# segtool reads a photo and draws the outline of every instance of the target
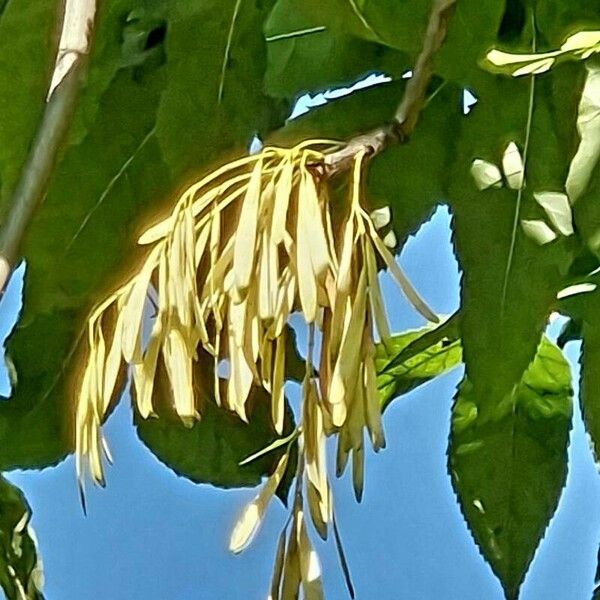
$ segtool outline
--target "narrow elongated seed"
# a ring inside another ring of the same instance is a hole
[[[328,536],[328,530],[327,523],[323,517],[321,497],[317,489],[310,480],[306,482],[307,501],[312,522],[321,539],[326,540]]]
[[[295,527],[290,533],[284,565],[280,599],[285,600],[298,598],[298,594],[301,581],[301,577],[299,556],[299,552]]]
[[[299,511],[296,518],[296,531],[299,555],[301,580],[304,593],[304,598],[308,600],[323,600],[323,592],[321,578],[321,566],[317,555],[309,540],[304,519],[303,512]]]
[[[268,600],[280,600],[280,590],[284,564],[285,556],[285,552],[287,528],[285,526],[279,537],[275,558],[272,578],[270,592]]]
[[[270,262],[270,243],[266,231],[264,231],[261,237],[260,250],[260,254],[258,262],[259,268],[259,282],[258,286],[259,294],[259,299],[258,306],[260,318],[264,321],[272,320],[274,309],[272,305],[273,292],[276,282],[271,280],[272,272]]]
[[[272,386],[274,367],[273,361],[274,357],[273,350],[273,342],[265,335],[262,340],[260,348],[261,372],[261,381],[264,388],[267,392],[271,393],[273,400],[273,390]]]
[[[415,308],[419,312],[427,319],[432,322],[438,323],[439,319],[435,313],[429,308],[416,291],[408,279],[404,274],[383,242],[375,230],[371,222],[367,220],[369,226],[371,238],[378,252],[384,260],[392,275],[407,298]]]
[[[295,167],[292,160],[286,160],[283,164],[279,178],[276,184],[274,205],[271,230],[272,242],[277,245],[283,241],[286,228],[287,215],[292,188]]]
[[[185,426],[191,426],[199,417],[195,407],[194,389],[192,379],[192,361],[186,350],[184,338],[178,329],[169,329],[163,347],[163,356],[167,373],[171,386],[175,409]]]
[[[306,235],[311,242],[308,247],[310,260],[313,268],[313,272],[316,280],[320,280],[325,274],[329,268],[331,263],[329,256],[329,250],[325,233],[325,229],[319,204],[319,198],[315,182],[313,177],[307,169],[303,169],[301,177],[301,183],[298,210],[306,215],[302,220],[303,224],[307,228]]]
[[[107,411],[114,391],[120,368],[122,363],[121,356],[121,345],[123,322],[123,311],[121,310],[118,314],[113,335],[113,339],[106,357],[106,362],[104,368],[102,414]]]
[[[230,376],[228,382],[228,390],[227,397],[230,408],[236,412],[243,421],[248,422],[245,408],[245,404],[250,392],[253,380],[253,373],[246,359],[243,349],[237,346],[234,340],[234,336],[230,326],[229,333],[229,348]]]
[[[307,213],[299,207],[297,219],[297,234],[296,241],[297,245],[296,258],[296,273],[298,280],[298,284],[300,300],[305,320],[308,324],[313,323],[316,317],[317,309],[317,290],[315,278],[310,260],[310,246],[312,242],[308,234]]]
[[[275,493],[282,479],[286,469],[288,461],[288,454],[286,453],[280,459],[274,472],[269,478],[259,493],[244,509],[238,519],[231,535],[229,547],[232,552],[239,553],[249,545],[259,528],[265,513],[267,506]]]
[[[249,284],[252,273],[255,256],[256,239],[260,206],[260,197],[262,177],[262,169],[263,161],[259,158],[254,167],[242,206],[235,240],[233,266],[236,286],[239,292],[245,291]]]
[[[359,504],[362,500],[364,489],[364,448],[362,447],[352,450],[352,471],[353,485],[356,499]]]
[[[364,269],[361,274],[355,300],[352,306],[352,317],[343,339],[334,369],[330,386],[329,402],[334,406],[344,404],[347,393],[353,389],[352,380],[356,378],[360,354],[360,344],[364,326],[366,306],[366,273]],[[339,421],[340,415],[335,415],[339,418],[333,419],[333,424],[338,427],[344,423]]]
[[[385,439],[381,419],[381,408],[377,384],[377,377],[374,360],[374,348],[371,342],[367,355],[364,360],[364,380],[363,384],[365,389],[364,400],[365,409],[365,414],[364,418],[369,432],[373,448],[376,452],[385,447]]]
[[[376,326],[383,343],[387,343],[391,335],[387,318],[383,297],[379,282],[375,254],[370,241],[364,237],[363,240],[363,259],[366,263],[368,278],[368,290],[370,303]]]
[[[286,335],[284,330],[277,338],[275,343],[276,347],[273,371],[272,390],[272,419],[276,432],[281,436],[283,432],[285,403],[284,390],[285,362]]]
[[[154,384],[158,358],[163,342],[164,329],[162,319],[159,315],[154,322],[147,347],[141,362],[133,364],[133,379],[136,396],[137,407],[142,417],[147,418],[154,413],[152,399],[154,388]]]

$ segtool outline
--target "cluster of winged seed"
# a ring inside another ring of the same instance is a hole
[[[340,147],[338,143],[313,139],[290,149],[270,147],[221,167],[185,191],[168,218],[145,231],[138,243],[152,247],[137,274],[93,311],[89,319],[87,362],[77,403],[76,426],[77,467],[80,484],[86,465],[95,483],[103,483],[102,453],[109,454],[101,431],[123,364],[130,365],[137,408],[144,419],[154,415],[153,391],[157,365],[161,359],[171,388],[173,408],[186,426],[199,419],[191,369],[200,348],[214,360],[214,395],[216,402],[247,420],[246,405],[252,386],[260,385],[271,394],[272,421],[278,434],[283,433],[286,327],[290,314],[300,311],[314,338],[315,329],[321,331],[318,375],[314,373],[312,343],[303,386],[302,420],[296,435],[301,449],[292,535],[285,551],[285,563],[297,561],[298,586],[316,569],[303,523],[303,487],[306,491],[309,511],[318,532],[325,538],[333,513],[325,457],[325,436],[338,432],[338,473],[352,454],[355,491],[360,499],[363,479],[363,431],[365,427],[376,451],[384,445],[374,359],[376,336],[385,343],[390,334],[377,274],[379,260],[383,262],[417,310],[430,320],[437,320],[409,283],[377,231],[390,221],[389,208],[370,216],[363,206],[362,185],[364,153],[356,154],[347,201],[333,211],[326,182],[314,166],[323,164],[326,154]],[[288,459],[287,453],[256,499],[244,510],[231,539],[231,550],[238,551],[247,545],[286,470]],[[142,333],[148,298],[155,298],[156,313],[149,334]],[[226,390],[220,390],[217,365],[225,359],[230,363]]]

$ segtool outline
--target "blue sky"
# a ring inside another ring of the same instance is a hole
[[[228,535],[238,510],[255,494],[252,490],[222,491],[189,483],[160,464],[139,442],[132,427],[129,400],[126,396],[105,429],[116,463],[108,472],[108,488],[90,492],[88,517],[83,516],[79,505],[72,457],[52,470],[12,473],[9,478],[24,490],[32,507],[46,573],[46,593],[49,600],[127,599],[164,600],[262,599],[266,596],[277,535],[287,515],[282,506],[273,502],[263,528],[252,546],[240,556],[231,556],[226,549]],[[472,542],[457,506],[446,471],[446,447],[452,394],[461,374],[458,370],[396,401],[384,416],[388,447],[378,455],[367,456],[365,497],[362,505],[356,505],[347,477],[335,483],[337,512],[359,599],[502,600],[500,588]],[[591,597],[600,529],[600,482],[577,412],[571,443],[569,480],[557,513],[535,559],[522,594],[523,600],[579,600]],[[425,297],[440,313],[450,313],[458,305],[458,272],[449,242],[448,213],[442,208],[403,252],[401,263]],[[383,277],[393,328],[398,331],[423,324],[396,291],[393,283]],[[328,598],[336,600],[346,598],[332,544],[316,543],[322,557]],[[18,303],[20,279],[17,275],[0,307],[0,334],[10,329]],[[575,364],[578,348],[572,344],[568,348],[569,359]]]

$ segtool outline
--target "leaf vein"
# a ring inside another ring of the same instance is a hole
[[[221,70],[218,92],[218,104],[221,104],[223,96],[227,66],[229,62],[233,40],[234,32],[241,6],[241,0],[237,0],[233,12],[232,18],[230,24]]]
[[[69,251],[69,250],[87,225],[92,216],[104,202],[117,182],[123,175],[135,159],[139,153],[155,133],[156,127],[153,127],[139,144],[134,151],[123,164],[115,175],[111,179],[93,207],[88,212],[77,230],[65,248],[65,253]]]

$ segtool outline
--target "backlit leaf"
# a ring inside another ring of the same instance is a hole
[[[570,316],[576,330],[572,339],[581,339],[582,343],[580,362],[581,366],[580,385],[580,404],[584,422],[596,463],[600,465],[600,330],[598,317],[600,309],[600,295],[598,291],[591,290],[585,293],[565,297],[560,304],[561,312]],[[593,286],[597,277],[590,277],[590,281],[580,285]]]
[[[457,335],[457,319],[453,319],[435,328],[429,327],[393,336],[385,344],[378,344],[376,357],[377,383],[382,409],[386,409],[393,399],[406,393],[454,368],[460,364],[462,359],[462,351]]]
[[[462,274],[460,330],[467,376],[476,391],[492,410],[519,380],[532,359],[558,293],[566,284],[565,277],[573,257],[568,237],[544,246],[529,238],[521,225],[523,221],[539,221],[544,214],[532,194],[534,190],[562,189],[570,155],[568,141],[572,134],[555,116],[557,110],[572,112],[577,102],[578,71],[568,64],[561,73],[553,72],[533,83],[524,79],[511,79],[484,75],[474,92],[479,100],[472,112],[464,118],[451,180],[449,205],[453,214],[453,243]],[[504,155],[503,172],[514,188],[522,180],[525,153],[527,157],[525,168],[526,187],[522,190],[506,188],[481,190],[466,184],[474,156],[493,160]],[[541,242],[549,241],[555,234],[547,224],[533,224],[534,233],[543,228]],[[564,96],[567,79],[570,83],[570,95]],[[527,139],[529,152],[524,153]]]
[[[491,410],[478,398],[467,379],[460,385],[453,410],[448,461],[449,472],[464,516],[480,551],[502,583],[507,599],[517,599],[519,589],[536,549],[557,506],[567,473],[567,450],[572,410],[572,392],[569,366],[559,350],[547,340],[543,340],[535,358],[516,388]]]
[[[274,97],[294,98],[305,92],[312,93],[351,85],[370,73],[381,72],[391,75],[399,75],[411,66],[407,55],[392,48],[384,47],[374,42],[359,38],[337,28],[325,24],[322,10],[313,12],[303,11],[303,7],[293,0],[278,0],[265,26],[268,57],[268,67],[266,75],[266,90]],[[328,56],[326,61],[321,60],[321,56]]]

